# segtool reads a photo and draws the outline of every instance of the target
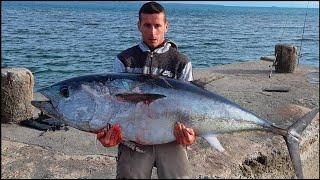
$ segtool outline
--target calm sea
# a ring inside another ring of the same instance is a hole
[[[80,75],[105,72],[111,71],[112,63],[117,54],[140,41],[140,34],[137,29],[138,12],[142,2],[64,2],[60,1],[38,2],[14,2],[7,1],[2,2],[1,17],[2,28],[1,35],[1,67],[24,67],[30,69],[35,77],[35,90],[61,80]],[[211,67],[217,65],[252,60],[258,60],[261,56],[274,54],[275,44],[282,43],[296,45],[300,51],[300,45],[302,40],[300,64],[309,65],[319,67],[319,9],[287,8],[264,8],[230,7],[210,5],[166,4],[162,4],[167,10],[169,22],[169,31],[166,36],[178,43],[178,48],[189,57],[193,64],[194,68]],[[305,28],[303,33],[304,21]]]

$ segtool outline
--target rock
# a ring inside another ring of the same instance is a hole
[[[25,68],[1,68],[1,100],[2,98],[1,105],[1,123],[7,123],[11,122],[16,123],[26,119],[32,118],[34,108],[31,104],[31,100],[33,99],[33,93],[34,79],[31,71]]]

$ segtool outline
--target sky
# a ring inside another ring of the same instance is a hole
[[[319,1],[166,1],[168,2],[164,1],[162,2],[171,3],[179,3],[198,4],[212,4],[217,5],[234,6],[238,6],[257,7],[273,7],[271,6],[279,7],[283,7],[302,8],[319,8]]]

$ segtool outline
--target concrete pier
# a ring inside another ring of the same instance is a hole
[[[13,124],[1,124],[1,178],[84,178],[88,179],[99,178],[115,178],[116,172],[116,162],[117,148],[105,148],[96,140],[96,136],[70,127],[68,131],[61,130],[48,132],[38,136],[43,132]],[[269,79],[270,67],[273,62],[256,60],[247,62],[200,69],[194,69],[195,79],[200,79],[209,83],[205,87],[209,90],[222,95],[264,118],[269,120],[283,127],[287,127],[314,107],[319,107],[319,81],[314,74],[319,74],[319,69],[300,65],[293,73],[274,73]],[[281,136],[263,132],[249,132],[217,136],[221,143],[227,151],[229,156],[222,154],[211,148],[209,144],[201,138],[197,138],[196,143],[188,147],[188,155],[190,159],[191,178],[240,178],[245,179],[250,178],[285,179],[292,178],[294,174],[285,142]],[[319,114],[304,131],[300,147],[304,174],[306,178],[319,179],[319,174]],[[263,91],[264,87],[271,89],[279,87],[289,87],[289,92],[271,92]],[[154,170],[152,178],[158,178]]]

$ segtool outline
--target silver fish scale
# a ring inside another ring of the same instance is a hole
[[[98,81],[89,82],[83,81],[83,84],[74,89],[69,98],[61,99],[59,105],[60,111],[70,124],[82,130],[94,132],[104,128],[108,123],[113,124],[120,124],[125,139],[139,142],[142,144],[157,144],[169,142],[174,140],[173,129],[175,123],[179,121],[195,129],[198,135],[227,133],[225,132],[244,130],[250,128],[257,128],[256,123],[261,124],[265,123],[253,115],[222,101],[224,99],[214,99],[196,92],[183,89],[173,88],[168,88],[171,82],[164,87],[158,82],[152,81],[144,82],[127,79],[114,79],[103,83]],[[141,102],[135,103],[118,100],[115,95],[123,93],[160,94],[166,97],[155,100],[150,103]]]

